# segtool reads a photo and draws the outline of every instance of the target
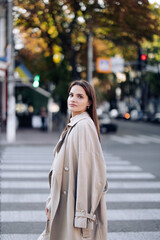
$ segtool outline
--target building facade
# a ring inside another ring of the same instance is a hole
[[[7,75],[7,71],[6,52],[6,1],[2,0],[4,1],[0,1],[0,131],[2,131],[5,125],[6,119],[7,101],[7,84],[6,79]]]

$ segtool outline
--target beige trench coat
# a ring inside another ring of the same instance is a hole
[[[69,124],[69,130],[59,152],[54,154],[55,159],[54,160],[49,175],[49,180],[51,192],[49,199],[47,203],[51,210],[50,225],[51,233],[50,240],[107,240],[107,230],[106,207],[105,194],[107,189],[106,172],[106,167],[101,147],[94,123],[86,111],[83,113],[72,118]],[[56,146],[54,151],[56,153]]]

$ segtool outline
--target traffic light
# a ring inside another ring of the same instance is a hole
[[[36,88],[39,86],[40,76],[41,75],[35,75],[33,83],[33,87]]]
[[[145,70],[147,63],[147,58],[148,58],[146,54],[143,54],[142,49],[143,48],[139,47],[138,52],[138,70],[140,71]]]
[[[141,59],[144,63],[147,59],[147,55],[143,54],[141,55]]]

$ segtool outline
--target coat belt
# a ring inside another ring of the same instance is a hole
[[[96,215],[91,214],[87,213],[80,212],[76,212],[76,217],[80,217],[90,219],[90,220],[95,221],[96,219]]]

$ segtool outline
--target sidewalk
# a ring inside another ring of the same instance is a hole
[[[0,145],[2,146],[6,146],[11,145],[9,146],[20,145],[55,145],[57,142],[59,138],[60,134],[58,131],[48,132],[41,131],[40,129],[21,129],[16,132],[16,139],[14,143],[8,143],[6,139],[6,133],[0,133]]]

